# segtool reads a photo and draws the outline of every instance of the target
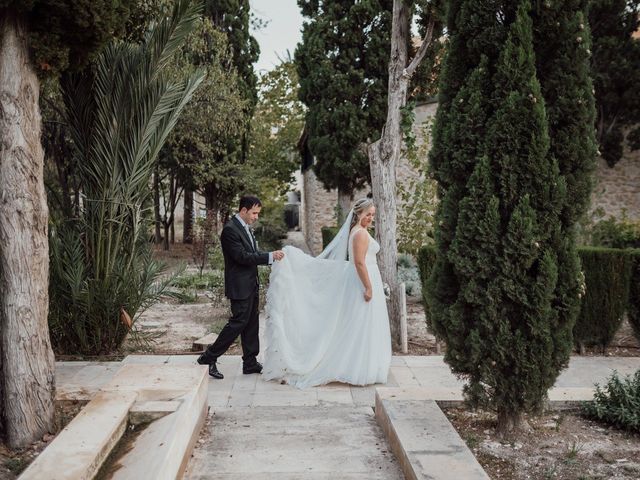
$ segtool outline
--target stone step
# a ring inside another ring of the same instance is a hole
[[[133,442],[131,447],[123,457],[118,460],[118,468],[110,479],[136,479],[173,480],[181,477],[199,434],[208,410],[207,403],[208,375],[206,366],[123,362],[122,368],[94,395],[92,399],[23,473],[20,479],[81,480],[90,479],[94,477],[130,423],[151,422]]]
[[[52,442],[31,464],[20,476],[20,480],[36,480],[47,479],[54,480],[89,479],[93,478],[106,458],[122,436],[127,426],[128,413],[137,396],[136,392],[128,391],[98,392],[94,397],[80,412],[56,437]]]
[[[377,422],[381,426],[402,469],[406,479],[413,480],[446,480],[453,479],[478,480],[490,480],[485,472],[465,443],[434,400],[405,400],[400,392],[394,395],[391,388],[385,388],[386,396],[377,392],[375,413]]]
[[[211,344],[215,342],[218,337],[218,334],[210,333],[199,339],[193,342],[192,347],[192,351],[197,352],[202,352]]]

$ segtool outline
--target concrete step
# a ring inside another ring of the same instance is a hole
[[[202,436],[203,443],[198,443],[185,473],[185,480],[226,479],[291,480],[295,479],[326,480],[338,479],[353,480],[402,480],[402,473],[384,438],[383,433],[376,423],[372,407],[335,405],[325,406],[236,407],[216,410],[215,415],[210,416]]]
[[[37,458],[21,476],[20,480],[81,480],[93,478],[130,423],[152,422],[135,440],[130,450],[118,461],[118,468],[111,478],[132,480],[151,478],[155,480],[165,480],[180,478],[192,451],[207,413],[207,398],[208,376],[206,366],[169,364],[151,362],[143,364],[124,362],[116,374],[93,395],[91,400],[83,409]]]
[[[403,400],[401,394],[385,397],[376,393],[376,420],[386,434],[392,450],[398,460],[406,479],[413,480],[445,480],[454,479],[477,480],[490,480],[485,472],[465,443],[434,400]],[[385,391],[392,391],[390,387]]]
[[[137,396],[136,392],[128,391],[123,392],[109,391],[98,393],[60,433],[20,476],[20,480],[35,480],[48,479],[52,480],[89,479],[93,478],[106,458],[122,436],[127,426],[129,410]]]
[[[215,342],[218,337],[218,335],[214,333],[210,333],[199,339],[193,342],[192,351],[197,352],[202,352],[211,344]]]

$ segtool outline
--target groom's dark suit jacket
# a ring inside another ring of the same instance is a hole
[[[257,265],[268,264],[269,254],[265,252],[259,252],[254,249],[252,240],[238,219],[234,216],[231,220],[226,223],[222,231],[220,239],[225,263],[225,296],[232,300],[244,300],[254,293],[258,284],[258,272]]]

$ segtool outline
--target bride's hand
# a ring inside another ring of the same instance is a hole
[[[367,288],[364,293],[364,298],[366,302],[369,302],[372,298],[372,290],[371,288]]]

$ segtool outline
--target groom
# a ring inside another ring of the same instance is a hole
[[[225,295],[230,299],[232,315],[214,343],[208,346],[207,350],[197,359],[197,363],[209,366],[209,375],[217,379],[225,378],[216,365],[217,359],[224,354],[240,334],[243,353],[243,374],[261,373],[262,365],[255,359],[259,352],[259,322],[258,317],[259,289],[257,265],[271,264],[275,260],[281,260],[285,254],[279,250],[267,253],[258,251],[257,244],[250,227],[258,219],[262,205],[259,199],[253,196],[243,196],[240,200],[239,211],[224,227],[220,236],[225,266]]]

